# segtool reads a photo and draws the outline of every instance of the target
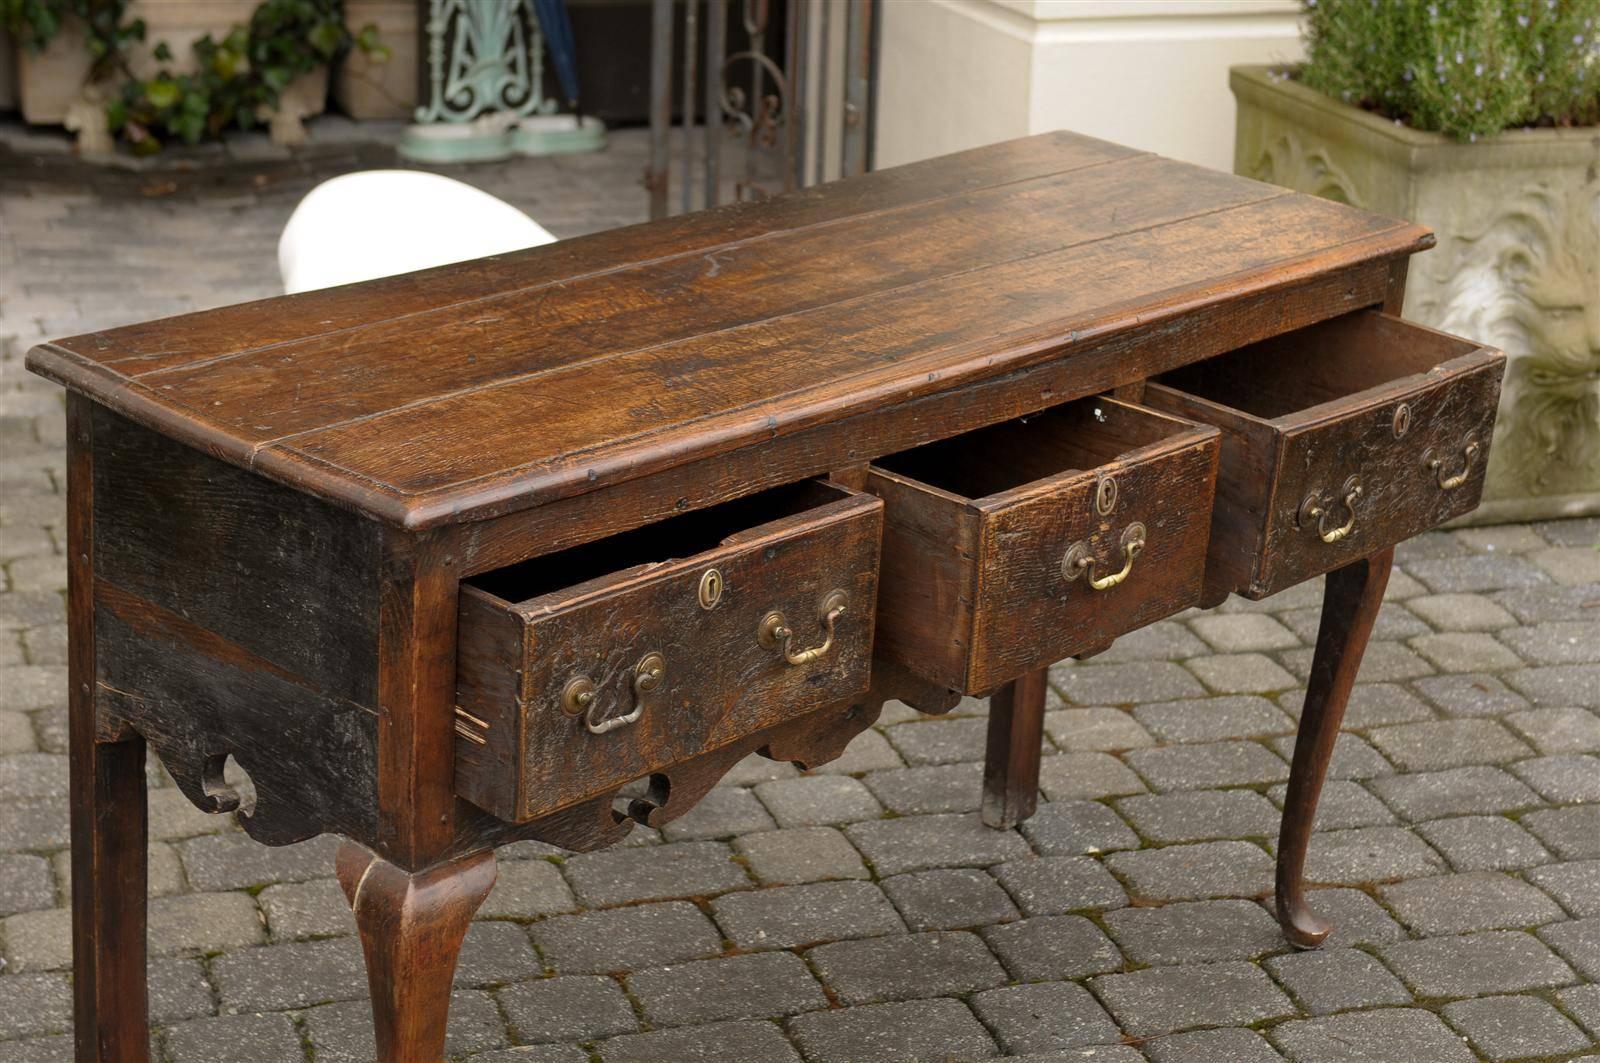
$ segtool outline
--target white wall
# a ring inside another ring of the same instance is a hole
[[[1302,57],[1296,0],[884,0],[876,164],[888,166],[1037,132],[1069,129],[1223,170],[1231,168],[1235,108],[1227,84],[1227,67],[1239,63],[1292,62]]]

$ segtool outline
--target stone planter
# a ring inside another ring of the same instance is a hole
[[[1315,92],[1273,68],[1246,65],[1230,71],[1238,118],[1234,166],[1236,173],[1426,224],[1437,232],[1439,246],[1413,260],[1408,281],[1405,317],[1503,348],[1509,361],[1482,506],[1471,520],[1482,523],[1600,513],[1600,128],[1512,130],[1478,143],[1461,143],[1437,134],[1414,130]]]
[[[91,98],[85,108],[85,92],[90,63],[82,28],[69,22],[38,55],[14,47],[18,68],[19,96],[24,119],[31,124],[67,124],[82,131],[86,109],[100,106]],[[165,40],[176,60],[168,66],[180,73],[193,69],[192,44],[207,33],[220,38],[233,26],[248,22],[259,0],[134,0],[129,9],[129,18],[143,18],[147,25],[146,41],[130,49],[128,63],[136,78],[152,76],[163,66],[153,55],[155,44]],[[296,80],[284,95],[293,97],[294,123],[273,121],[275,140],[280,123],[289,134],[301,118],[320,113],[325,108],[327,77],[324,70]],[[320,95],[315,89],[308,81],[322,85]]]
[[[417,0],[345,0],[345,21],[353,35],[369,24],[377,26],[380,40],[392,52],[386,61],[374,62],[358,50],[352,50],[336,71],[333,84],[334,100],[343,112],[356,119],[411,119],[417,104],[418,43],[420,31]]]

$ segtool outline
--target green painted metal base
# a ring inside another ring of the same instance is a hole
[[[461,124],[419,124],[408,127],[397,147],[399,154],[408,160],[427,163],[445,164],[503,160],[514,155],[545,155],[597,151],[606,144],[606,127],[598,118],[568,115],[543,115],[520,119],[513,125],[496,126],[480,122]]]

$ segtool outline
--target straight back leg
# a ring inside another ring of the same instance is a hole
[[[147,808],[144,779],[145,741],[134,732],[102,735],[96,718],[93,561],[93,445],[89,400],[68,394],[68,572],[69,634],[68,685],[72,922],[76,1059],[81,1063],[142,1063],[149,1058],[146,984]]]
[[[1030,817],[1036,808],[1043,735],[1043,718],[1047,687],[1047,670],[1038,668],[997,689],[991,700],[987,737],[981,813],[983,822],[990,827],[1007,829]]]

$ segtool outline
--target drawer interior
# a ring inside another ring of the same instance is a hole
[[[1477,348],[1469,342],[1415,326],[1375,311],[1360,311],[1275,337],[1157,376],[1156,382],[1267,421],[1315,406],[1342,399],[1408,376],[1424,373]]]
[[[851,497],[845,489],[817,479],[777,487],[470,578],[465,584],[507,603],[528,601],[558,591],[570,591],[597,580],[608,580],[622,572],[692,557],[735,539],[752,528]]]
[[[1111,643],[1119,634],[1187,607],[1198,597],[1213,496],[1219,434],[1216,429],[1102,395],[1086,398],[882,458],[869,467],[867,490],[884,500],[884,520],[877,635],[881,655],[948,689],[979,695],[1034,668]],[[1099,576],[1115,575],[1104,587],[1064,573],[1064,558],[1075,551],[1100,563]]]
[[[1093,469],[1183,431],[1194,429],[1192,424],[1164,414],[1101,397],[1072,401],[1046,410],[878,459],[873,465],[956,497],[972,499],[1001,494],[1051,476]]]

